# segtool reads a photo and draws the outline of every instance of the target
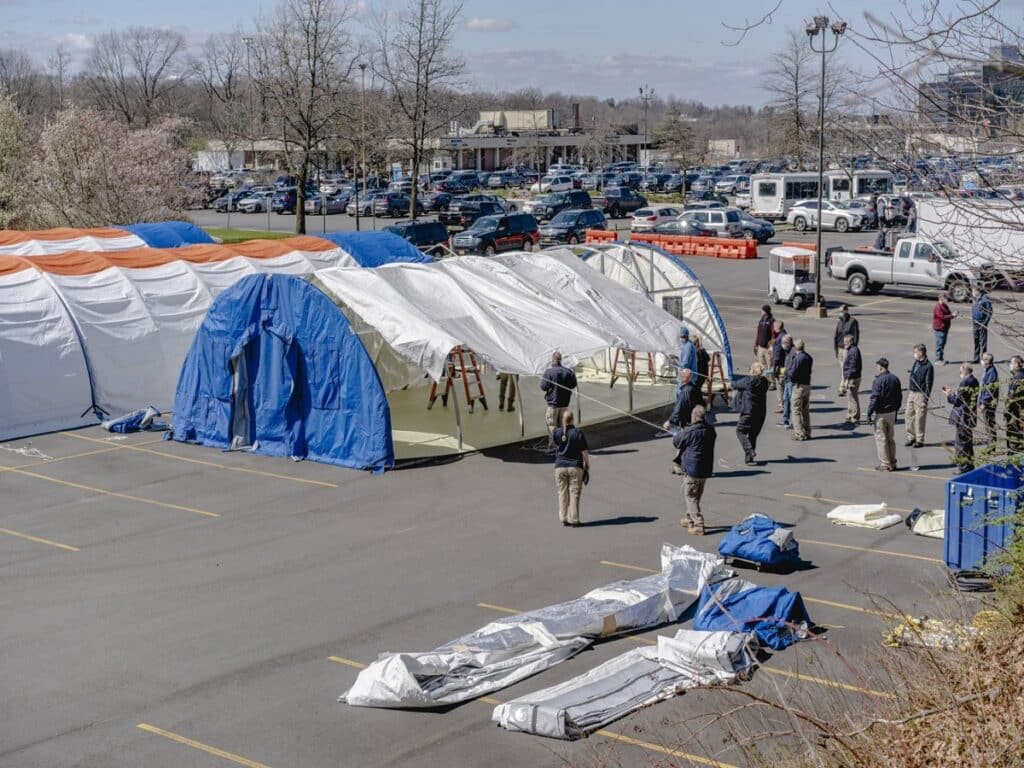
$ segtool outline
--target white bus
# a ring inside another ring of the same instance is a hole
[[[859,197],[869,196],[874,194],[885,195],[893,194],[893,174],[889,171],[878,169],[861,169],[850,172],[835,170],[827,171],[825,177],[825,198],[832,200],[848,200]]]
[[[750,189],[751,199],[750,212],[752,216],[770,220],[784,219],[789,208],[796,202],[803,199],[816,198],[818,194],[818,172],[779,172],[753,175],[750,180]]]

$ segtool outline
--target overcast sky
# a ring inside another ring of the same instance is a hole
[[[739,46],[729,46],[739,36],[722,25],[742,25],[746,19],[755,20],[775,4],[775,0],[646,0],[640,4],[619,0],[465,0],[462,22],[455,43],[468,62],[470,85],[483,90],[502,91],[534,86],[543,90],[618,98],[636,96],[639,85],[650,84],[658,95],[700,100],[708,104],[762,104],[767,100],[761,84],[770,54],[781,46],[787,29],[802,29],[807,20],[819,11],[836,18],[830,7],[840,7],[852,28],[863,27],[863,12],[897,13],[901,4],[895,0],[881,4],[850,0],[828,2],[785,0],[770,22],[750,32]],[[168,26],[181,30],[193,46],[210,34],[250,24],[260,8],[273,9],[273,0],[39,0],[0,0],[0,48],[22,48],[43,62],[61,41],[82,57],[96,34],[111,28],[132,25]],[[870,70],[870,58],[848,40],[839,49],[844,64],[855,69]],[[365,18],[384,0],[359,0],[358,16]],[[1019,13],[1024,0],[1002,0],[1006,9]],[[390,0],[393,7],[405,0]]]

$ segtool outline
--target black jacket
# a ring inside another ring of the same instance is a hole
[[[972,429],[976,424],[976,408],[979,386],[979,381],[970,374],[961,380],[957,388],[947,396],[947,401],[952,407],[948,420],[950,424],[962,429]]]
[[[762,376],[750,376],[733,382],[731,387],[737,392],[736,407],[739,412],[741,422],[752,423],[764,420],[766,413],[766,401],[768,389],[768,381]]]
[[[1008,383],[1004,408],[1004,412],[1016,416],[1020,416],[1024,402],[1024,369],[1013,373],[1009,379]]]
[[[682,453],[681,462],[684,473],[688,476],[696,478],[707,478],[712,476],[714,464],[714,449],[716,434],[714,427],[704,421],[700,421],[689,425],[678,432],[673,440],[673,445]]]
[[[693,408],[698,405],[704,405],[704,400],[700,388],[693,381],[681,387],[672,413],[669,419],[669,423],[676,426],[686,427],[690,422]]]
[[[847,380],[862,378],[862,357],[859,349],[855,342],[846,352],[846,357],[843,364],[843,378]]]
[[[886,371],[876,376],[873,383],[868,408],[869,419],[872,415],[899,411],[898,410],[902,402],[902,388],[898,377],[888,371]]]
[[[847,314],[845,318],[841,314],[838,318],[837,324],[834,335],[834,351],[837,352],[843,345],[843,338],[847,335],[853,336],[853,345],[859,345],[859,321],[851,315]]]
[[[549,406],[561,408],[567,407],[571,403],[572,392],[577,386],[577,380],[573,370],[558,364],[550,366],[544,373],[540,383],[540,389],[545,392],[545,400]]]
[[[774,317],[770,314],[761,317],[758,323],[755,335],[755,346],[766,348],[770,346],[772,340]]]
[[[777,369],[784,367],[787,355],[790,350],[785,349],[782,344],[782,338],[786,335],[783,331],[775,339],[772,346],[772,366]]]
[[[787,378],[795,385],[810,385],[813,360],[811,356],[804,351],[795,351],[793,355],[787,358]]]
[[[910,371],[910,377],[908,383],[908,392],[920,392],[924,394],[926,398],[930,397],[933,386],[934,378],[934,369],[932,363],[926,359],[921,361],[915,359],[914,363]]]

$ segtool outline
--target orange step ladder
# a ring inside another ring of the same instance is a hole
[[[613,387],[617,379],[621,376],[625,376],[635,383],[639,375],[636,363],[637,352],[633,351],[628,351],[621,348],[616,348],[611,369],[610,387]],[[647,352],[648,375],[653,383],[656,379],[656,373],[653,354]],[[621,367],[625,367],[625,373],[621,372]]]
[[[726,379],[724,366],[719,352],[713,352],[710,359],[708,371],[707,380],[703,385],[706,389],[706,401],[711,408],[715,394],[719,394],[725,399],[728,406],[728,383]],[[720,390],[716,392],[716,374],[720,386]]]
[[[484,410],[488,410],[478,362],[474,352],[461,346],[456,346],[449,355],[443,376],[444,386],[443,392],[439,394],[438,389],[438,382],[432,382],[427,406],[428,410],[432,408],[437,399],[441,397],[443,406],[447,408],[449,393],[455,385],[455,379],[461,378],[463,385],[469,413],[473,413],[475,403],[478,399]],[[477,393],[474,397],[471,391],[471,376]],[[467,356],[469,360],[468,366],[466,360]]]

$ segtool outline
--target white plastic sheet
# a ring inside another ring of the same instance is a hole
[[[857,505],[849,504],[837,506],[827,514],[827,519],[838,525],[883,529],[902,522],[902,516],[896,513],[889,512],[886,502],[875,504],[867,504]]]
[[[355,706],[431,708],[465,701],[505,687],[563,661],[591,644],[596,638],[673,622],[695,601],[701,587],[732,575],[718,556],[699,552],[688,546],[677,547],[667,544],[663,545],[661,573],[606,585],[572,601],[501,619],[425,653],[385,653],[360,673],[355,683],[339,700]]]
[[[641,708],[677,695],[687,689],[731,682],[756,664],[753,651],[754,641],[750,635],[730,632],[706,632],[682,629],[673,637],[659,637],[657,646],[635,649],[620,655],[577,677],[499,705],[493,710],[492,721],[509,730],[563,739],[579,738]]]

